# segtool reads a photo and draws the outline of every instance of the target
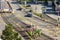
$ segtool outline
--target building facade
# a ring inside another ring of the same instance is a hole
[[[55,8],[56,12],[60,14],[60,0],[55,0],[55,5],[56,7]]]

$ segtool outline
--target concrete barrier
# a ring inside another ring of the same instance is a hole
[[[40,34],[46,37],[51,40],[53,40],[55,39],[49,36],[44,33]]]

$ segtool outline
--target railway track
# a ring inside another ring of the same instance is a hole
[[[5,13],[1,14],[4,21],[5,21],[6,24],[11,23],[13,25],[14,29],[16,29],[16,31],[18,31],[25,40],[30,40],[31,38],[25,30],[21,30],[25,28],[22,28],[22,27],[25,27],[27,24],[24,23],[25,23],[18,19],[13,14],[12,15],[8,16]],[[52,40],[47,37],[43,35],[41,35],[45,37],[41,37],[42,40],[45,40],[46,39],[46,40]],[[32,39],[32,40],[35,40],[35,39]],[[10,17],[11,19],[9,20]],[[9,15],[9,13],[7,13]],[[12,18],[12,17],[14,17]],[[23,26],[21,27],[21,26]],[[11,13],[10,13],[11,14]],[[18,24],[18,25],[17,25]],[[40,39],[39,39],[40,40]]]

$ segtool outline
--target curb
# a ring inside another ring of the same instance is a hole
[[[49,39],[53,40],[55,39],[43,33],[40,35],[42,35],[48,38]]]

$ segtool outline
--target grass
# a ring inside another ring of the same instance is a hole
[[[37,16],[41,17],[43,19],[48,22],[54,22],[54,20],[50,18],[48,18],[45,14],[33,12],[33,11],[31,12]]]
[[[34,12],[32,10],[32,13],[42,18],[43,18],[43,14]]]
[[[27,8],[24,4],[20,4],[25,8]]]

